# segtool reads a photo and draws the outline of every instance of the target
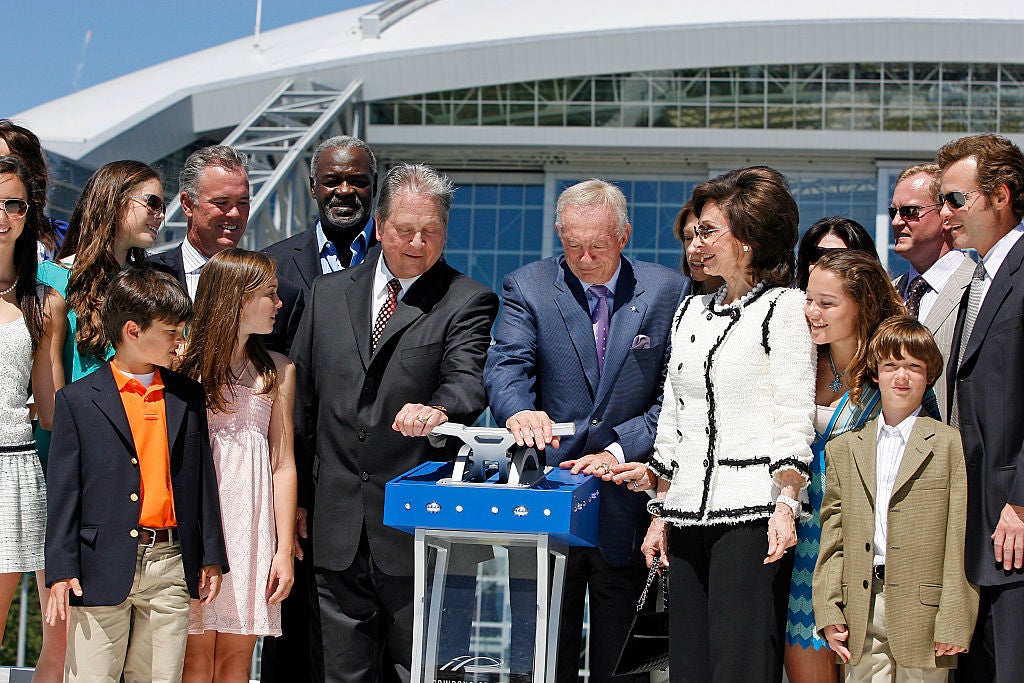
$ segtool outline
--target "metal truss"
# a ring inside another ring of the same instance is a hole
[[[317,210],[309,189],[309,164],[313,149],[322,139],[346,133],[361,137],[363,126],[363,110],[354,101],[362,85],[362,80],[353,80],[342,91],[310,82],[301,85],[287,78],[220,143],[232,146],[250,156],[249,177],[252,195],[248,225],[240,247],[257,250],[308,227]],[[185,236],[186,223],[177,197],[168,207],[165,223],[177,235]]]

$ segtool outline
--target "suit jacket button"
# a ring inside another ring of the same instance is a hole
[[[869,552],[871,551],[871,544],[869,543],[865,543],[865,550]]]
[[[863,587],[864,589],[868,589],[869,587],[869,583],[866,579],[864,582],[863,580]]]
[[[357,431],[357,437],[360,442],[365,441],[366,435],[365,430],[361,429]]]
[[[360,477],[363,482],[367,482],[370,478],[368,473],[366,472],[362,472],[360,476]]]
[[[593,425],[595,426],[599,424],[599,420],[597,418],[593,418],[591,421],[591,425]]]
[[[709,467],[709,463],[710,464],[708,459],[704,459],[703,462],[703,466],[705,469]]]
[[[132,529],[129,533],[130,537],[134,538],[138,538],[139,533],[137,529]]]
[[[130,496],[130,500],[134,502],[135,502],[139,500],[139,498],[138,494],[134,493],[133,492]]]
[[[138,459],[134,457],[132,459],[131,457],[130,463],[133,465],[138,465]]]

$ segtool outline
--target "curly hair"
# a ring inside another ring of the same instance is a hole
[[[134,190],[142,182],[161,179],[156,170],[144,163],[132,160],[111,162],[99,169],[87,182],[73,209],[66,237],[58,258],[75,256],[66,296],[69,310],[73,310],[77,317],[76,341],[79,353],[103,359],[108,341],[103,331],[100,314],[105,292],[111,280],[122,268],[114,252],[115,238]],[[138,248],[130,248],[126,260],[127,265],[141,265],[145,259],[145,250]]]
[[[857,348],[849,365],[847,375],[851,380],[850,398],[858,403],[864,386],[855,380],[862,375],[866,364],[868,344],[879,324],[892,316],[906,314],[905,306],[879,261],[870,254],[859,250],[830,252],[817,261],[814,272],[821,271],[831,273],[840,281],[845,293],[857,306],[857,318],[855,322],[857,337]],[[820,354],[828,348],[824,345],[818,349]]]

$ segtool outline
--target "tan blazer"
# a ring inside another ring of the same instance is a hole
[[[944,421],[948,421],[947,408],[947,388],[944,374],[954,336],[958,308],[965,291],[969,286],[976,263],[968,255],[953,273],[938,295],[925,320],[921,321],[932,333],[943,356],[943,370],[933,387],[938,402],[940,413]],[[908,274],[904,274],[892,282],[904,301],[906,294]]]
[[[935,641],[969,647],[977,613],[978,591],[966,579],[963,559],[967,492],[965,462],[958,430],[921,415],[916,421],[898,470],[889,505],[886,558],[885,616],[887,634],[896,663],[907,668],[947,668],[956,666],[956,656],[934,657]],[[826,625],[848,624],[851,663],[858,663],[863,652],[871,599],[876,478],[876,445],[879,416],[860,429],[839,436],[826,446],[826,482],[821,511],[822,534],[812,590],[815,622],[821,632]]]

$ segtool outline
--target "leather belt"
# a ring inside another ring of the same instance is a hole
[[[139,545],[151,547],[156,543],[170,543],[176,540],[176,529],[172,527],[169,528],[155,529],[144,527],[138,527],[138,537]]]

